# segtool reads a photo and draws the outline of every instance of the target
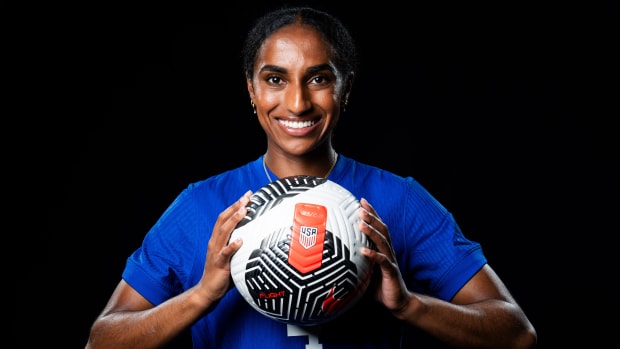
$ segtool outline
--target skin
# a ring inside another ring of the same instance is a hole
[[[267,136],[266,165],[279,177],[303,174],[325,176],[335,160],[336,155],[330,138],[339,118],[343,103],[348,98],[352,81],[341,76],[330,62],[329,48],[316,31],[307,26],[289,25],[278,30],[264,42],[254,66],[255,75],[246,77],[248,92],[256,108],[256,115]],[[361,198],[360,229],[377,245],[377,250],[364,249],[363,254],[374,260],[380,269],[381,277],[370,289],[377,301],[382,303],[396,318],[421,329],[455,347],[470,348],[535,348],[537,337],[534,328],[493,269],[486,265],[448,302],[407,290],[394,255],[388,227],[383,223],[371,204]],[[219,215],[210,240],[203,274],[199,284],[155,307],[121,279],[103,311],[93,324],[86,348],[155,348],[163,346],[212,309],[232,286],[230,275],[230,259],[240,247],[243,241],[228,241],[234,227],[244,217],[251,192],[247,193]],[[299,121],[312,121],[307,128],[291,127]]]
[[[254,67],[255,77],[247,77],[247,85],[250,97],[256,107],[258,119],[267,136],[267,151],[265,155],[266,165],[279,177],[303,174],[308,175],[325,176],[335,159],[335,152],[332,146],[331,137],[340,115],[340,103],[348,97],[350,82],[342,82],[342,77],[338,78],[336,68],[331,64],[327,55],[329,48],[318,35],[307,35],[309,28],[294,26],[288,26],[280,29],[277,33],[266,40],[259,53],[259,57]],[[287,121],[291,123],[314,122],[311,127],[294,128],[282,123]],[[306,36],[304,40],[299,40],[299,36]]]

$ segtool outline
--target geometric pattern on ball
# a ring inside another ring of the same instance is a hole
[[[286,177],[272,182],[263,187],[253,194],[249,203],[247,206],[248,212],[244,219],[236,226],[238,228],[248,223],[256,217],[261,215],[266,211],[281,203],[285,198],[296,195],[300,193],[316,187],[328,181],[323,178],[311,176],[295,176],[293,177]]]
[[[267,314],[277,319],[302,325],[313,324],[333,317],[340,312],[349,299],[356,297],[359,290],[356,265],[348,259],[350,254],[344,245],[329,232],[326,233],[327,240],[325,244],[326,256],[320,270],[307,274],[303,274],[288,265],[287,260],[288,249],[290,245],[290,232],[281,232],[287,235],[274,234],[263,241],[266,245],[254,250],[249,259],[246,267],[245,280],[251,297],[258,307]]]
[[[337,184],[324,178],[309,176],[296,176],[276,180],[254,193],[248,205],[248,214],[234,230],[231,239],[241,236],[245,242],[231,260],[231,274],[236,287],[247,302],[256,310],[266,316],[279,321],[303,326],[320,324],[332,320],[353,306],[361,297],[367,288],[373,267],[370,261],[358,252],[362,246],[374,248],[373,244],[357,227],[359,202],[353,195]],[[323,226],[317,223],[318,229],[310,222],[307,228],[302,221],[307,217],[316,218],[316,222],[325,222]],[[294,254],[301,258],[295,262]]]

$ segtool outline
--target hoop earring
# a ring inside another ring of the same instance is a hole
[[[254,115],[255,114],[257,113],[255,105],[253,101],[254,100],[251,100],[251,104],[253,111]]]

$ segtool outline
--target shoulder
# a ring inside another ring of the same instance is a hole
[[[437,217],[444,217],[447,213],[445,207],[437,201],[435,197],[413,177],[400,175],[388,170],[342,156],[342,163],[338,173],[338,177],[334,177],[335,181],[350,191],[357,197],[366,199],[381,213],[386,216],[392,214],[402,215],[408,212],[433,211]]]
[[[390,194],[395,191],[399,197],[406,194],[410,190],[417,190],[422,189],[420,185],[413,177],[400,175],[388,170],[344,156],[341,156],[340,162],[334,177],[335,181],[352,191],[356,191],[358,195],[370,196]]]
[[[242,165],[191,183],[178,195],[176,201],[192,202],[201,206],[206,205],[210,207],[226,207],[238,199],[249,190],[255,190],[265,184],[259,181],[264,178],[257,176],[257,168],[261,166],[259,160],[254,160]]]

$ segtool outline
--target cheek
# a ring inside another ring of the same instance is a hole
[[[254,90],[255,102],[258,108],[264,109],[272,107],[280,102],[281,97],[279,93],[270,92],[265,89],[257,88]]]
[[[316,104],[321,106],[324,110],[328,111],[333,110],[338,103],[337,100],[337,96],[332,93],[321,93],[314,96],[313,101]]]
[[[279,94],[273,93],[269,94],[262,94],[259,99],[262,106],[268,107],[276,105],[280,103],[282,98]]]

